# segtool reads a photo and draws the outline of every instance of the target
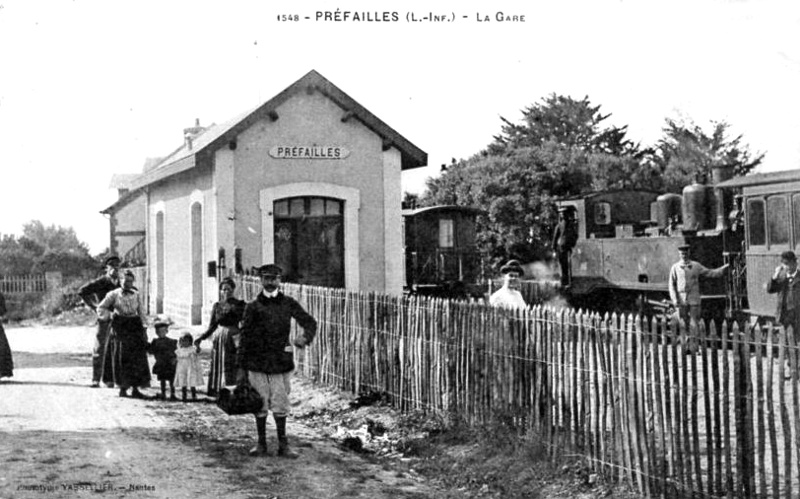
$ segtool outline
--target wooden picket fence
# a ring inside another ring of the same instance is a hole
[[[38,294],[45,293],[47,289],[47,279],[45,274],[28,275],[0,276],[0,293],[5,295]]]
[[[633,316],[601,315],[539,305],[523,310],[495,309],[484,304],[415,297],[397,297],[286,284],[285,291],[299,300],[319,322],[317,339],[310,348],[298,353],[299,369],[310,378],[356,393],[371,390],[387,393],[395,406],[403,410],[421,409],[461,419],[473,425],[507,423],[545,443],[554,459],[564,454],[581,455],[603,476],[628,483],[648,497],[758,497],[791,498],[800,496],[800,356],[796,337],[770,325],[742,325],[724,322],[694,325],[689,332],[673,321],[647,320]],[[244,298],[252,299],[261,289],[253,278],[244,279]]]

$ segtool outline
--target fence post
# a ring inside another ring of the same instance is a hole
[[[739,330],[738,325],[735,324],[733,333],[734,341],[734,389],[735,393],[734,402],[736,433],[738,483],[736,485],[738,496],[743,497],[752,497],[755,491],[751,488],[752,470],[752,450],[750,433],[752,425],[752,419],[749,410],[749,402],[750,386],[748,374],[749,360],[749,345],[745,341],[745,334]]]
[[[58,271],[46,271],[45,274],[46,285],[47,291],[51,291],[56,290],[60,288],[63,282],[63,277],[62,272]]]

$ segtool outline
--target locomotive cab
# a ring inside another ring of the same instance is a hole
[[[575,207],[578,220],[578,240],[571,257],[572,282],[569,292],[573,306],[595,310],[644,313],[664,313],[670,306],[668,282],[671,267],[679,258],[678,247],[689,244],[692,259],[709,268],[717,268],[725,263],[723,255],[731,245],[738,248],[727,227],[715,227],[717,204],[713,189],[693,184],[682,196],[677,194],[661,194],[650,191],[611,191],[595,193],[581,198],[560,200],[559,205],[569,204]],[[728,305],[725,279],[701,279],[701,288],[704,316],[719,316]]]

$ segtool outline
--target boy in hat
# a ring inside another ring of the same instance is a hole
[[[120,287],[119,273],[120,259],[113,255],[106,258],[104,262],[105,268],[105,275],[84,285],[79,289],[78,294],[85,304],[95,312],[99,303],[103,300],[108,292]],[[93,367],[92,387],[99,387],[101,379],[108,387],[113,387],[113,379],[110,356],[108,356],[108,336],[110,325],[110,320],[97,319],[96,339],[94,344],[92,361]]]
[[[527,306],[521,294],[518,289],[520,277],[524,276],[524,272],[520,264],[517,260],[511,259],[499,270],[503,276],[503,286],[492,294],[489,301],[490,305],[506,307],[523,308]]]
[[[687,330],[691,321],[699,322],[701,315],[701,299],[699,283],[700,278],[715,278],[722,277],[729,265],[726,264],[716,269],[708,269],[701,264],[690,259],[690,246],[685,244],[678,247],[680,260],[671,267],[668,284],[671,301],[678,312],[680,318],[686,326]]]
[[[286,419],[289,412],[289,399],[291,375],[294,369],[293,348],[290,339],[291,319],[295,320],[305,333],[294,340],[294,346],[302,348],[311,343],[316,333],[317,323],[296,300],[283,294],[280,290],[282,270],[278,265],[270,264],[258,268],[263,289],[256,299],[245,306],[239,346],[237,353],[237,362],[240,369],[238,380],[241,384],[246,379],[263,396],[264,404],[260,412],[255,414],[258,442],[250,451],[251,455],[267,455],[266,430],[266,418],[270,409],[273,413],[278,439],[278,456],[293,458],[298,456],[289,450],[286,434]]]

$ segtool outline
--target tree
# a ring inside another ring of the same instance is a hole
[[[404,193],[401,205],[403,209],[412,209],[417,207],[420,203],[420,198],[419,194],[415,193],[411,193],[406,191]]]
[[[515,124],[502,117],[503,124],[500,135],[494,137],[494,142],[487,147],[490,155],[498,155],[518,148],[542,146],[549,141],[567,148],[576,148],[588,153],[605,153],[618,156],[635,155],[639,152],[638,147],[626,138],[627,126],[621,127],[611,126],[606,128],[603,123],[611,114],[603,115],[600,111],[600,106],[593,106],[587,96],[580,100],[554,93],[539,102],[522,110],[522,123]]]
[[[711,121],[711,130],[710,134],[690,120],[677,121],[667,117],[663,130],[664,136],[659,140],[648,162],[661,174],[663,190],[680,193],[683,187],[693,182],[699,174],[711,178],[712,167],[723,165],[734,166],[734,175],[741,176],[748,173],[761,163],[765,155],[764,153],[751,153],[748,146],[742,143],[743,136],[739,135],[732,139],[728,137],[729,124],[724,121]]]
[[[644,152],[626,138],[626,127],[606,127],[604,122],[609,116],[600,113],[600,106],[592,106],[587,96],[582,101],[554,94],[524,109],[521,124],[514,124],[502,117],[501,132],[487,148],[466,161],[453,162],[439,177],[427,180],[427,189],[422,198],[424,205],[453,204],[475,206],[485,210],[485,214],[478,217],[478,240],[481,248],[496,264],[512,257],[525,261],[550,257],[550,236],[556,217],[554,202],[556,198],[578,195],[600,189],[631,188],[648,185],[650,174],[640,168]]]
[[[76,276],[96,267],[96,260],[91,257],[87,245],[78,239],[74,229],[52,225],[47,227],[39,221],[31,221],[23,226],[23,235],[17,239],[12,235],[3,235],[0,241],[0,273],[11,275],[38,273],[49,271],[59,271],[68,276]]]

